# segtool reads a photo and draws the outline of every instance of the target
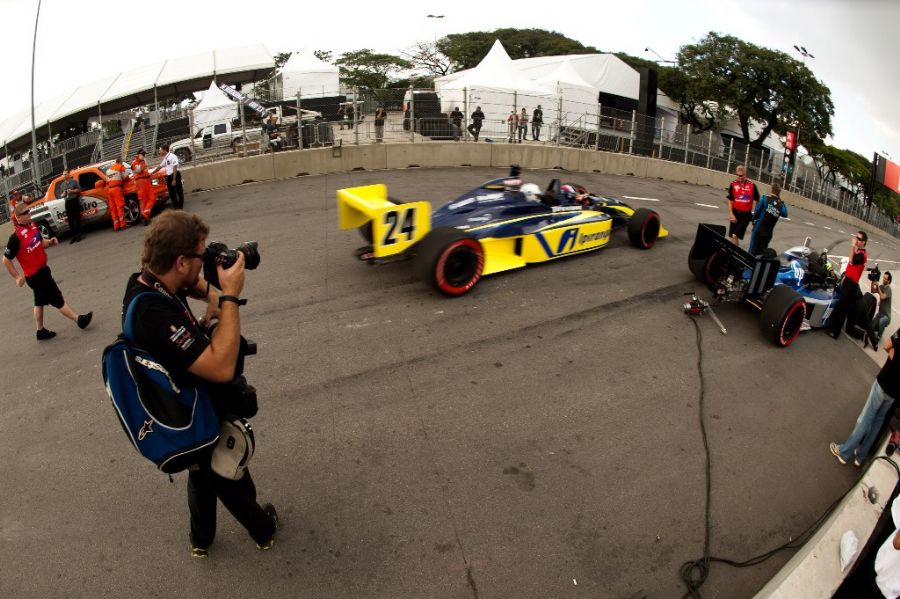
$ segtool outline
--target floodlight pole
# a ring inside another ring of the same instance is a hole
[[[40,175],[39,162],[37,158],[37,145],[34,101],[34,79],[35,67],[36,41],[41,3],[41,0],[38,0],[33,41],[33,47],[31,77],[31,101],[32,141],[32,176],[34,187],[34,193],[40,194]]]

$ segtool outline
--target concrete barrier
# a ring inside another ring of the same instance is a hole
[[[720,188],[724,201],[725,191],[734,175],[685,164],[626,154],[546,145],[451,141],[419,143],[348,145],[336,148],[329,147],[277,153],[184,167],[185,187],[190,192],[237,185],[247,182],[278,180],[308,175],[319,175],[358,170],[377,170],[409,168],[413,166],[434,168],[462,166],[506,168],[513,163],[528,169],[549,169],[560,168],[575,172],[587,172],[631,176]],[[782,192],[782,199],[789,205],[845,223],[854,228],[874,232],[873,227],[861,220],[828,206],[789,192]],[[768,187],[760,184],[760,194],[767,193]]]

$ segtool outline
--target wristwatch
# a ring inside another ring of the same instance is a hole
[[[221,308],[224,302],[229,302],[227,301],[233,302],[239,306],[245,305],[248,301],[245,299],[241,299],[235,296],[229,295],[221,295],[218,300],[218,306]]]

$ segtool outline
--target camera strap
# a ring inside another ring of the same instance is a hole
[[[185,315],[194,326],[200,329],[200,325],[183,299],[176,295],[171,294],[161,282],[158,278],[146,269],[142,269],[139,279],[145,285],[153,289],[157,292],[178,303]]]

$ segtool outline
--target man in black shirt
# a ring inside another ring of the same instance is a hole
[[[181,211],[168,211],[154,219],[145,237],[142,254],[142,270],[129,278],[123,304],[123,314],[132,299],[141,292],[156,291],[139,299],[134,316],[134,336],[137,344],[153,355],[172,374],[174,381],[207,381],[213,383],[228,383],[234,378],[240,344],[239,297],[244,283],[244,254],[239,252],[235,264],[228,269],[218,268],[221,296],[202,277],[202,258],[209,229],[198,216]],[[190,537],[192,557],[207,557],[216,532],[216,504],[217,498],[248,531],[260,550],[268,550],[273,546],[278,519],[272,504],[261,506],[256,502],[256,489],[248,469],[240,480],[222,478],[211,469],[211,448],[188,471],[188,503],[190,514]],[[211,338],[194,316],[187,304],[187,295],[208,302],[206,317],[218,316],[219,324]],[[213,405],[222,416],[216,397],[212,396]]]
[[[458,141],[461,134],[462,122],[464,117],[463,113],[459,109],[459,107],[455,107],[453,111],[449,114],[453,128],[454,140]]]
[[[469,133],[473,135],[475,141],[477,142],[479,137],[480,131],[482,127],[485,116],[480,106],[478,106],[475,111],[471,114],[472,122],[467,129]]]
[[[64,205],[70,230],[72,234],[69,244],[78,242],[82,239],[81,232],[81,204],[80,200],[82,191],[77,178],[68,170],[64,170],[63,175],[65,182],[65,201]]]

